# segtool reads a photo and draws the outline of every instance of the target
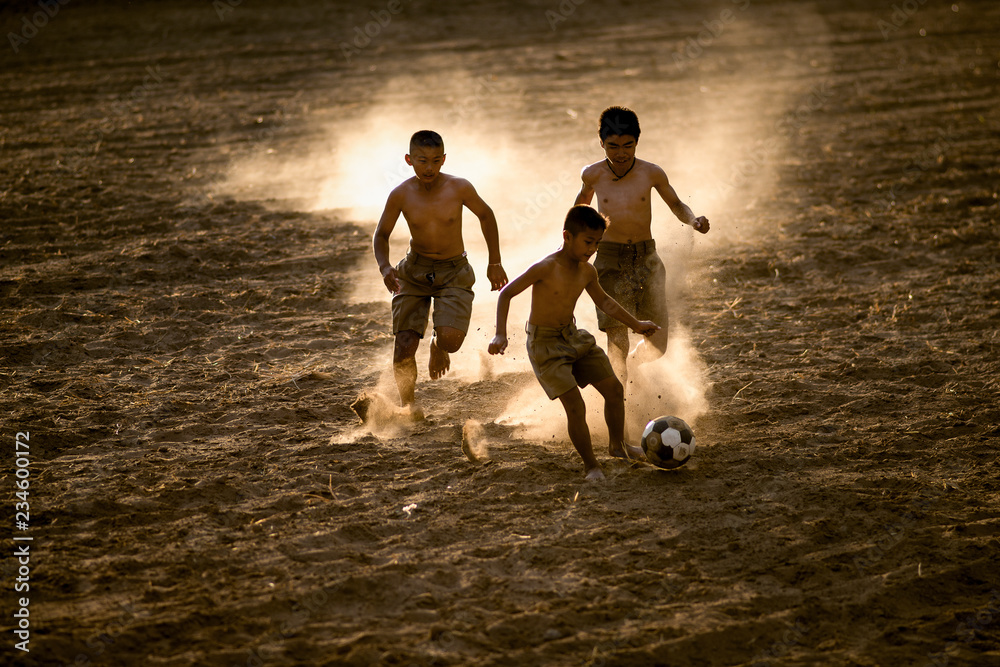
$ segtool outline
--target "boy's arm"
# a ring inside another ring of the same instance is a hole
[[[704,233],[709,232],[709,221],[703,216],[696,217],[690,208],[680,200],[675,191],[670,184],[664,171],[658,167],[654,167],[653,186],[677,218],[686,224],[690,225],[697,231]]]
[[[462,189],[463,204],[474,214],[479,218],[481,227],[487,246],[489,254],[487,272],[487,277],[490,281],[492,290],[499,290],[509,282],[501,263],[498,226],[494,212],[479,195],[471,183],[466,181]]]
[[[626,325],[636,333],[647,336],[651,335],[661,328],[651,321],[639,321],[603,290],[599,283],[596,270],[590,264],[590,269],[593,274],[585,289],[593,300],[597,308]]]
[[[506,333],[506,328],[510,302],[514,296],[519,294],[539,280],[541,276],[541,269],[540,264],[535,264],[522,274],[506,285],[500,292],[498,297],[497,308],[496,333],[488,348],[489,354],[503,354],[508,344]]]
[[[592,183],[588,181],[588,176],[587,172],[589,166],[583,169],[581,173],[582,186],[573,205],[591,205],[595,191]]]
[[[388,197],[383,211],[373,236],[373,251],[386,288],[393,294],[399,293],[400,288],[395,269],[389,259],[389,238],[401,212],[397,194],[395,190]]]

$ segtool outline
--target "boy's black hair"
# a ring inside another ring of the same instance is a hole
[[[568,231],[574,236],[582,232],[586,229],[597,231],[600,230],[606,230],[608,221],[606,216],[590,206],[581,204],[570,208],[566,216],[564,224],[564,230]]]
[[[600,116],[599,135],[602,142],[610,135],[629,135],[638,140],[640,132],[639,122],[635,112],[627,108],[619,106],[613,106],[604,110]]]
[[[414,133],[409,141],[410,153],[416,147],[420,147],[435,148],[439,147],[443,148],[444,144],[443,139],[437,132],[430,130],[422,130]]]

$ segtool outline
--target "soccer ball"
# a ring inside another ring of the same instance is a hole
[[[672,416],[662,416],[648,422],[642,434],[641,446],[649,462],[661,468],[672,469],[682,466],[690,459],[695,449],[695,437],[692,430],[682,419]]]

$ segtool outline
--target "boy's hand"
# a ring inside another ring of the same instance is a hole
[[[496,335],[489,345],[488,350],[489,354],[493,355],[498,354],[503,354],[508,344],[507,336]]]
[[[698,231],[704,234],[708,232],[710,228],[708,219],[703,216],[698,216],[692,223],[693,228]]]
[[[383,280],[387,289],[393,294],[397,294],[400,290],[400,285],[398,281],[396,271],[394,267],[390,266],[383,270],[382,271]]]
[[[508,282],[507,276],[501,264],[499,263],[494,264],[492,263],[487,265],[487,276],[491,284],[491,291],[497,291],[503,288]]]
[[[634,332],[648,337],[660,330],[660,327],[651,321],[639,321],[638,326],[633,329]]]

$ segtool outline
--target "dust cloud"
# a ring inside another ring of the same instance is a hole
[[[458,68],[434,75],[388,80],[364,108],[323,127],[308,147],[284,147],[276,152],[263,150],[235,163],[220,189],[246,197],[283,199],[304,211],[333,211],[343,219],[374,227],[389,191],[414,173],[404,160],[413,131],[433,128],[443,135],[447,157],[443,171],[470,180],[497,215],[504,267],[510,280],[561,245],[561,223],[578,190],[580,169],[604,157],[596,135],[596,116],[586,123],[586,134],[565,138],[555,131],[546,141],[522,130],[532,120],[495,112],[525,94],[515,83],[493,76],[475,76]],[[636,155],[663,166],[682,201],[711,220],[712,231],[704,236],[681,224],[657,196],[653,195],[653,235],[668,271],[668,299],[671,305],[670,347],[662,359],[632,368],[627,409],[629,437],[634,440],[647,420],[663,414],[676,414],[693,426],[708,408],[705,366],[683,325],[682,294],[698,282],[698,252],[718,253],[772,231],[765,211],[773,190],[776,166],[788,161],[787,141],[824,102],[822,90],[796,91],[787,72],[778,86],[764,73],[735,72],[731,77],[715,77],[713,87],[694,84],[690,78],[632,84],[606,93],[607,105],[620,104],[637,110],[643,130]],[[464,238],[478,282],[472,321],[463,349],[453,355],[449,377],[471,382],[529,370],[523,331],[530,303],[529,292],[513,299],[508,324],[509,349],[505,355],[490,357],[485,351],[494,334],[497,293],[489,291],[486,276],[487,252],[476,218],[466,211]],[[559,401],[548,401],[533,379],[516,392],[502,422],[519,426],[523,438],[564,441],[567,435]],[[355,302],[389,301],[373,261],[360,267],[354,281]],[[605,434],[600,396],[590,389],[584,391],[596,444]],[[585,294],[577,307],[577,324],[595,333],[603,348],[607,339],[597,330],[594,306]],[[408,235],[402,216],[393,232],[391,256],[395,262],[405,253]],[[739,40],[758,29],[748,17],[730,30],[727,39]],[[419,382],[427,382],[427,343],[418,350]],[[390,373],[384,373],[376,391],[395,397]],[[720,111],[721,105],[748,110],[738,121]],[[805,63],[789,65],[792,70],[810,66]]]

